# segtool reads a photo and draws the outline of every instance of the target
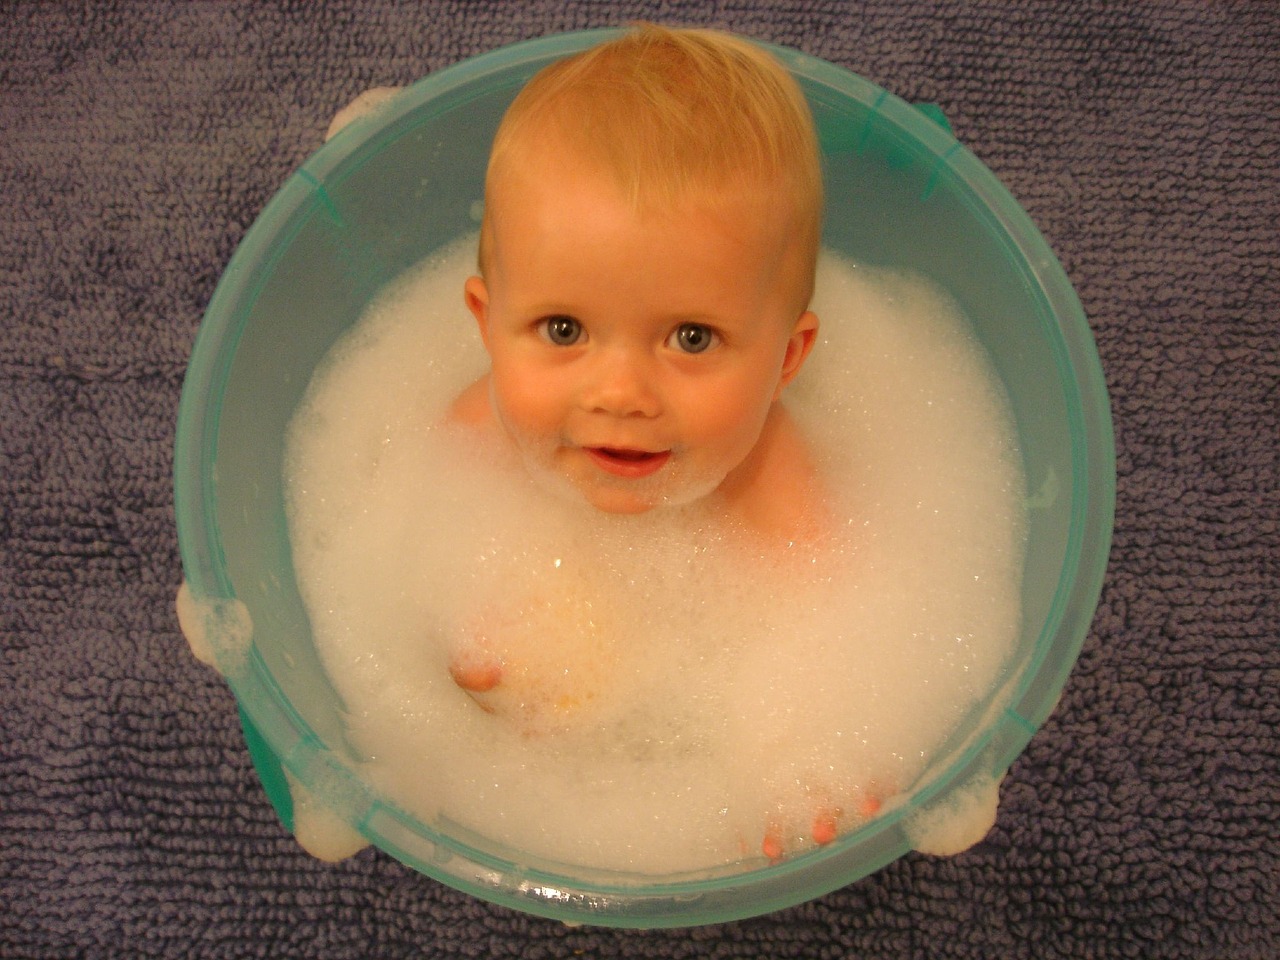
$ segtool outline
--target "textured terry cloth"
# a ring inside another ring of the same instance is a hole
[[[1280,7],[1269,3],[935,2],[539,2],[85,3],[3,4],[0,33],[0,505],[0,957],[647,958],[1273,958],[1280,955],[1277,537],[1280,304]],[[773,916],[691,930],[631,932],[568,927],[487,905],[418,875],[373,849],[335,866],[310,859],[281,828],[253,774],[225,683],[190,657],[172,612],[179,571],[170,477],[177,397],[195,332],[222,268],[262,205],[318,144],[334,112],[369,86],[399,84],[513,40],[640,17],[711,23],[800,49],[852,69],[909,100],[940,103],[961,139],[996,172],[1039,225],[1076,286],[1095,332],[1113,401],[1118,443],[1118,503],[1113,556],[1095,621],[1058,709],[1008,775],[996,827],[978,847],[951,860],[912,854],[861,882]]]

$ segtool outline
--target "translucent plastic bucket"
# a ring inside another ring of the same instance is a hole
[[[530,861],[517,850],[451,836],[406,814],[368,788],[343,742],[342,706],[316,656],[292,571],[282,494],[282,449],[287,425],[317,363],[384,285],[446,243],[475,230],[489,141],[503,111],[523,82],[544,64],[603,39],[606,32],[590,31],[526,42],[492,52],[429,76],[325,145],[288,181],[251,228],[226,270],[200,329],[183,392],[177,433],[175,501],[183,565],[191,595],[235,626],[213,637],[216,662],[236,695],[255,766],[285,825],[294,829],[294,797],[313,798],[349,829],[421,872],[475,895],[536,914],[613,926],[672,926],[712,922],[764,913],[811,898],[861,878],[911,850],[909,822],[973,780],[1003,774],[1053,708],[1090,624],[1106,565],[1114,507],[1114,455],[1108,399],[1089,329],[1067,277],[1030,220],[992,174],[931,117],[843,69],[784,48],[771,48],[799,78],[817,119],[827,175],[826,244],[856,261],[923,274],[951,294],[971,320],[1011,399],[1030,489],[1029,541],[1023,586],[1023,633],[1002,682],[945,744],[906,804],[808,854],[743,872],[673,877],[608,874]]]

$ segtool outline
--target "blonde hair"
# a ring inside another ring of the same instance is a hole
[[[714,29],[673,29],[642,22],[617,38],[543,68],[519,93],[501,122],[490,155],[485,192],[508,166],[520,164],[522,152],[545,145],[583,159],[614,177],[621,192],[639,209],[671,206],[691,200],[731,200],[738,191],[758,190],[791,202],[797,242],[808,245],[816,261],[822,214],[822,176],[812,116],[797,82],[773,56],[749,41]],[[481,231],[480,267],[485,270],[491,225],[487,209]]]

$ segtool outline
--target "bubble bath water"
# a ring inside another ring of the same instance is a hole
[[[785,399],[810,438],[833,501],[834,526],[824,543],[769,550],[700,504],[633,516],[608,515],[541,490],[505,453],[444,422],[449,403],[485,368],[486,358],[460,294],[475,253],[473,237],[437,257],[387,292],[327,357],[291,427],[286,475],[293,560],[319,654],[346,706],[348,740],[368,780],[402,809],[455,835],[474,835],[549,861],[660,875],[760,861],[765,836],[787,854],[813,846],[817,819],[842,832],[888,808],[915,782],[950,730],[994,688],[1018,635],[1026,497],[1012,421],[999,386],[961,316],[923,281],[865,269],[824,254],[814,306],[822,322],[820,342]],[[449,667],[479,639],[505,663],[504,682],[483,705],[452,681]]]

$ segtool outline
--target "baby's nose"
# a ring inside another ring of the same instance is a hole
[[[651,361],[635,351],[614,350],[603,353],[599,356],[584,396],[585,406],[592,411],[618,416],[655,417],[660,411],[661,405]]]

